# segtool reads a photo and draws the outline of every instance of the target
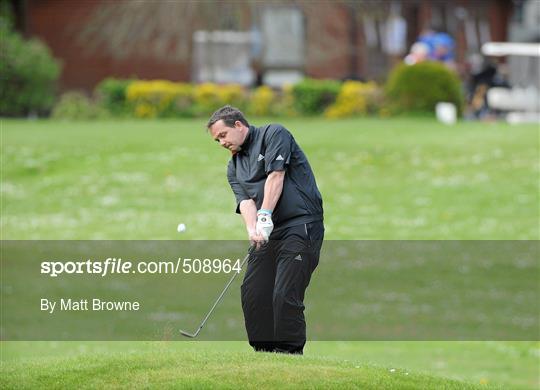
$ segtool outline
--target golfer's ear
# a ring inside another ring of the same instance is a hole
[[[242,127],[243,125],[243,123],[241,121],[237,120],[234,124],[236,128]]]

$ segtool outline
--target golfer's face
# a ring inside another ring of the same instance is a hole
[[[210,132],[212,136],[215,141],[220,143],[221,146],[229,150],[234,153],[241,150],[241,146],[245,138],[241,130],[242,128],[242,123],[238,121],[236,122],[234,127],[229,127],[224,124],[223,120],[220,120],[210,127]]]

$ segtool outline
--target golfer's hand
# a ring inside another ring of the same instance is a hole
[[[262,209],[257,212],[256,233],[261,236],[262,236],[265,242],[268,241],[274,227],[271,216],[271,212]]]
[[[262,246],[265,242],[264,238],[260,235],[257,232],[255,228],[251,228],[253,229],[248,229],[248,233],[250,244],[251,245],[258,249]]]

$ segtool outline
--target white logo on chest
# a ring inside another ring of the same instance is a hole
[[[257,160],[258,162],[264,159],[264,156],[261,154],[260,153]]]

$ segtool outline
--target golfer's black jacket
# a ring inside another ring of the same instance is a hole
[[[240,213],[239,206],[241,201],[251,199],[255,201],[257,209],[261,208],[264,195],[264,188],[267,177],[273,171],[285,170],[284,182],[281,196],[272,214],[272,219],[276,230],[288,227],[323,220],[322,198],[317,186],[312,170],[305,155],[298,145],[289,131],[280,125],[271,124],[257,128],[250,125],[248,134],[242,146],[242,150],[233,155],[228,165],[228,181],[235,195],[237,203],[236,213]]]

